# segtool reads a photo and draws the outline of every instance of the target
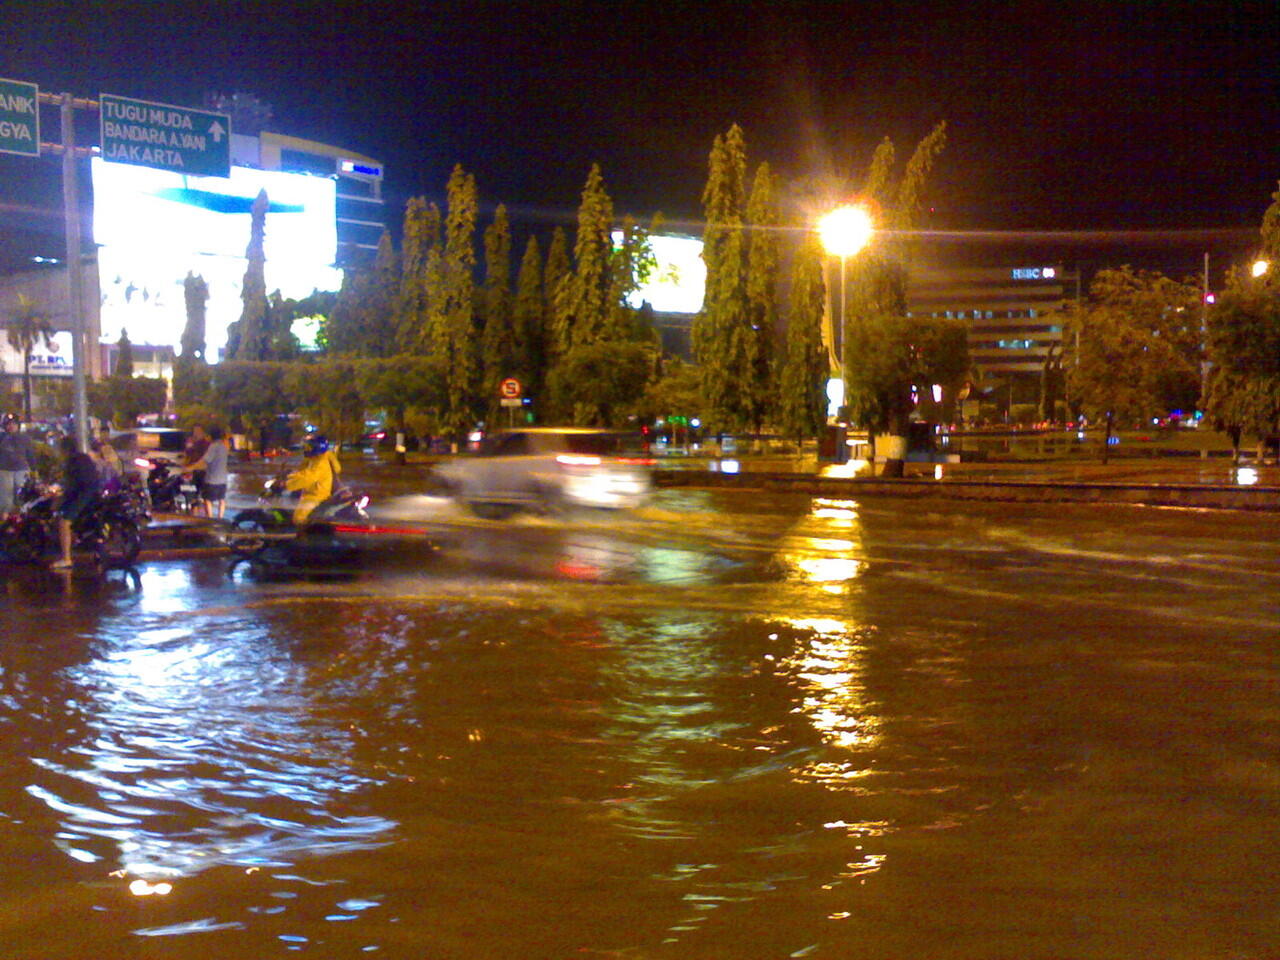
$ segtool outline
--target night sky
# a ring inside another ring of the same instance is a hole
[[[234,3],[210,0],[202,3],[7,3],[0,75],[94,98],[100,92],[199,106],[206,91],[248,91],[273,104],[276,130],[349,147],[386,162],[385,194],[395,212],[411,193],[438,196],[455,161],[475,173],[485,208],[504,201],[525,223],[570,221],[590,162],[600,163],[618,212],[696,219],[711,139],[735,120],[744,127],[752,160],[767,159],[783,176],[858,176],[878,139],[889,134],[904,153],[940,119],[948,122],[951,141],[934,176],[929,226],[943,231],[1152,231],[1256,228],[1280,176],[1280,3],[1096,4],[633,2]],[[50,242],[46,252],[60,253],[56,159],[0,158],[0,241],[9,253]],[[45,139],[57,134],[52,111],[45,109]],[[97,128],[86,118],[81,136]]]

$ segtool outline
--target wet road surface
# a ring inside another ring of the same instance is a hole
[[[1272,957],[1280,947],[1280,538],[1277,518],[1213,512],[822,499],[666,490],[635,516],[473,520],[438,498],[381,487],[379,521],[404,535],[371,539],[352,568],[231,565],[227,557],[154,561],[105,581],[10,568],[0,571],[0,956],[31,957],[705,957]]]

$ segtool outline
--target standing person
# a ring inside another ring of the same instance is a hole
[[[59,443],[64,456],[64,468],[62,498],[59,510],[59,533],[62,558],[51,565],[51,569],[69,569],[73,564],[72,551],[73,525],[98,496],[100,491],[99,469],[90,455],[79,451],[75,438],[67,435]]]
[[[210,439],[203,426],[197,424],[193,427],[190,438],[184,450],[184,466],[183,473],[190,473],[196,489],[196,498],[197,510],[202,513],[206,513],[201,491],[205,477],[205,471],[201,469],[195,469],[194,465],[203,459],[210,444]]]
[[[202,458],[184,469],[184,473],[198,471],[204,471],[204,481],[200,486],[200,494],[205,505],[206,514],[216,519],[221,519],[224,514],[228,475],[228,446],[224,438],[224,430],[218,426],[212,426],[208,432],[210,442]]]
[[[303,440],[304,461],[301,467],[286,477],[285,489],[289,491],[300,491],[302,495],[293,517],[295,526],[301,526],[316,507],[331,496],[334,486],[341,471],[341,466],[335,452],[331,450],[327,438],[312,433]]]
[[[96,450],[101,468],[104,489],[111,493],[121,488],[123,481],[123,466],[118,452],[111,442],[111,431],[109,425],[104,425],[99,428],[98,435],[98,444]]]
[[[35,470],[36,462],[34,447],[29,437],[20,432],[18,418],[10,413],[3,416],[3,432],[0,436],[0,518],[7,514],[17,506],[18,494],[30,475]]]

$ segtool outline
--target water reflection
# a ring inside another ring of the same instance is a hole
[[[43,775],[25,788],[59,817],[55,845],[74,861],[105,864],[136,893],[165,893],[162,883],[220,866],[262,867],[384,843],[394,822],[345,812],[343,799],[379,782],[349,765],[350,737],[344,730],[318,719],[307,688],[308,674],[292,659],[288,645],[274,639],[270,623],[242,607],[232,616],[226,608],[177,615],[192,608],[192,583],[188,568],[172,566],[148,571],[145,594],[134,608],[104,618],[91,656],[65,669],[69,701],[76,704],[82,731],[73,744],[30,759]]]

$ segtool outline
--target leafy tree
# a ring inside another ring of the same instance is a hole
[[[621,241],[614,244],[609,266],[610,286],[607,298],[608,318],[603,340],[624,340],[648,343],[657,348],[661,345],[652,320],[652,308],[646,303],[638,307],[631,305],[635,295],[657,268],[657,261],[653,251],[651,237],[660,227],[662,219],[659,214],[648,228],[638,224],[632,216],[624,217],[619,232]]]
[[[517,275],[515,300],[513,307],[513,333],[514,345],[513,364],[514,374],[526,388],[526,392],[534,396],[538,394],[545,365],[545,320],[547,312],[543,286],[543,268],[539,245],[536,237],[529,236]]]
[[[705,218],[703,257],[706,264],[706,291],[703,308],[694,320],[691,332],[693,351],[702,373],[702,383],[710,417],[718,431],[745,426],[747,418],[741,404],[738,384],[747,361],[743,331],[750,328],[745,278],[746,252],[744,226],[746,150],[742,131],[735,123],[724,136],[716,136],[709,159],[709,177],[702,196]]]
[[[135,424],[141,415],[164,412],[168,399],[168,383],[162,378],[153,378],[126,376],[118,373],[99,381],[87,383],[87,399],[90,413],[99,419],[112,422],[125,427]]]
[[[936,382],[949,392],[957,390],[969,369],[966,326],[961,321],[880,313],[862,316],[848,331],[849,343],[846,352],[846,402],[854,419],[867,426],[873,439],[878,432],[903,437],[917,401],[912,392],[927,390]],[[884,476],[902,476],[902,460],[892,457],[886,459]]]
[[[1070,393],[1088,418],[1106,422],[1102,457],[1105,463],[1115,423],[1143,422],[1194,397],[1198,380],[1200,291],[1194,283],[1174,281],[1158,273],[1123,268],[1099,271],[1091,285],[1088,303],[1069,316],[1064,340],[1075,345],[1067,374]]]
[[[483,291],[483,335],[481,351],[484,374],[481,395],[487,402],[491,420],[498,409],[498,392],[500,380],[513,375],[515,368],[516,347],[510,273],[511,235],[505,206],[499,204],[495,211],[494,220],[484,232],[485,266],[485,279]]]
[[[642,402],[643,386],[649,379],[653,368],[653,351],[650,346],[635,342],[599,341],[573,347],[549,374],[549,391],[563,408],[571,411],[573,423],[591,426],[614,426],[623,424],[629,416],[636,414]]]
[[[1272,202],[1263,215],[1260,233],[1261,247],[1258,256],[1270,262],[1271,268],[1258,278],[1234,270],[1229,274],[1225,292],[1206,313],[1209,370],[1203,406],[1215,424],[1231,435],[1234,451],[1238,456],[1241,435],[1246,432],[1258,437],[1261,457],[1264,438],[1280,432],[1280,278],[1280,189],[1270,195]]]
[[[300,414],[336,443],[352,440],[363,432],[365,403],[359,391],[356,372],[358,361],[342,358],[315,364],[292,363],[270,365],[276,368],[280,390],[287,399],[288,408]]]
[[[292,332],[292,323],[296,316],[296,301],[286,300],[278,289],[267,298],[266,320],[264,324],[264,339],[266,344],[263,359],[286,361],[296,360],[301,354],[301,349],[298,339]]]
[[[1251,434],[1260,440],[1280,432],[1280,292],[1270,277],[1252,278],[1235,273],[1229,280],[1227,288],[1207,313],[1209,372],[1205,401],[1206,412],[1218,427],[1227,431],[1238,455],[1241,434]]]
[[[8,344],[23,356],[23,419],[29,421],[31,417],[31,395],[30,354],[41,342],[47,347],[51,345],[54,331],[51,321],[46,310],[25,294],[17,294],[16,309],[5,324]]]
[[[356,366],[357,386],[365,410],[383,410],[399,432],[423,434],[437,431],[441,426],[436,412],[443,407],[445,399],[445,385],[442,373],[428,358],[418,355],[402,354],[393,357],[362,361]]]
[[[278,414],[293,409],[295,405],[287,396],[283,385],[284,364],[269,362],[226,361],[210,368],[209,406],[222,411],[230,422],[235,421],[260,429],[270,424]]]
[[[203,360],[206,347],[206,307],[209,296],[208,286],[202,276],[196,275],[189,271],[183,283],[186,314],[186,321],[180,341],[181,356],[187,360]]]
[[[793,266],[787,333],[787,352],[780,378],[779,424],[783,432],[799,440],[816,437],[826,422],[826,385],[830,367],[827,350],[821,337],[826,295],[823,273],[823,252],[817,237],[811,234],[797,253]]]
[[[237,360],[261,360],[268,352],[267,312],[268,308],[265,280],[265,257],[264,244],[266,215],[269,204],[266,191],[261,189],[252,206],[250,240],[246,251],[247,267],[243,280],[241,296],[243,303],[241,318],[234,325],[234,350],[232,346],[233,334],[229,328],[227,355]]]

